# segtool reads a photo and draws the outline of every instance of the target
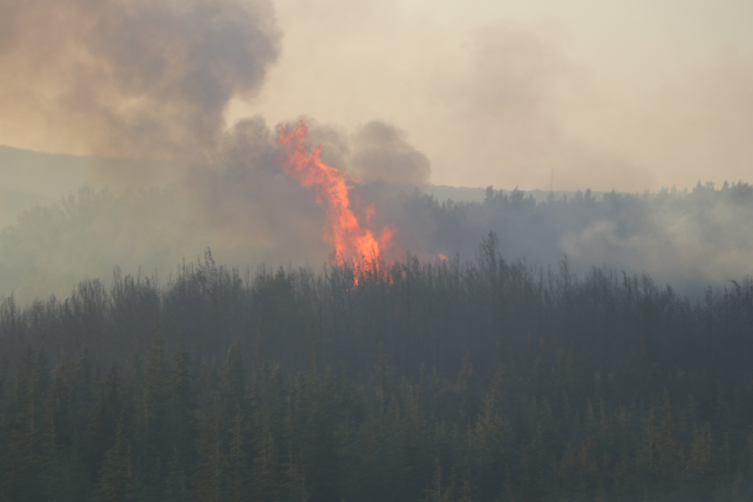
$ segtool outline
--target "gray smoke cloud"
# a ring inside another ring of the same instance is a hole
[[[211,162],[120,160],[96,160],[100,174],[104,164],[111,172],[133,177],[135,173],[147,173],[153,185],[132,186],[114,176],[107,177],[116,190],[86,188],[59,203],[39,206],[23,213],[17,223],[0,231],[0,295],[13,293],[24,302],[53,293],[63,297],[84,277],[108,280],[117,266],[125,273],[154,274],[166,280],[184,260],[192,263],[209,247],[218,263],[241,267],[307,265],[318,268],[329,260],[332,251],[323,238],[326,221],[326,211],[317,204],[315,195],[285,174],[278,161],[284,152],[276,141],[277,133],[260,116],[240,121],[220,136]],[[337,127],[306,119],[310,126],[310,146],[323,145],[322,159],[361,180],[352,182],[351,198],[355,213],[363,217],[365,208],[373,204],[377,212],[371,223],[376,232],[398,218],[391,206],[397,196],[428,177],[428,160],[407,143],[403,132],[392,125],[375,121],[352,133]],[[163,171],[180,174],[155,183]]]
[[[570,271],[584,278],[595,267],[604,267],[631,275],[649,274],[659,285],[669,284],[682,294],[698,299],[707,287],[722,288],[753,274],[750,251],[753,246],[753,187],[744,182],[726,183],[720,188],[699,182],[692,191],[663,190],[657,193],[593,193],[589,190],[574,193],[485,189],[455,189],[448,187],[428,187],[427,191],[441,194],[443,201],[421,192],[403,199],[398,225],[414,237],[411,249],[420,256],[460,254],[461,259],[473,259],[479,242],[491,231],[497,233],[501,255],[509,261],[521,259],[534,268],[557,272],[561,263],[567,261]]]
[[[395,186],[419,186],[428,183],[431,172],[429,159],[406,141],[405,134],[393,126],[379,121],[373,121],[364,125],[353,137],[353,146],[354,150],[351,162],[355,171],[360,174],[365,182],[382,182]]]
[[[210,246],[218,263],[254,268],[259,264],[321,267],[329,259],[331,250],[322,237],[326,219],[313,194],[286,176],[275,160],[282,153],[271,128],[260,118],[243,120],[222,137],[218,163],[187,165],[185,183],[156,189],[127,191],[117,194],[88,188],[58,204],[37,207],[23,213],[17,223],[0,231],[0,282],[3,295],[12,292],[25,301],[54,292],[65,296],[82,277],[108,279],[117,265],[126,273],[154,273],[165,280],[184,259],[192,263]],[[371,227],[377,231],[387,224],[395,225],[396,253],[387,258],[402,258],[407,250],[423,260],[436,260],[439,254],[473,260],[480,242],[491,230],[499,236],[499,250],[508,261],[523,259],[536,270],[557,272],[563,259],[568,261],[570,271],[584,277],[594,265],[632,274],[648,273],[659,285],[669,284],[682,294],[699,298],[705,286],[725,287],[753,273],[749,256],[753,243],[753,188],[742,182],[717,188],[700,184],[690,192],[668,190],[653,194],[597,193],[556,193],[426,187],[418,191],[415,187],[391,185],[378,176],[376,181],[363,181],[352,190],[351,199],[357,213],[373,203],[377,209]],[[361,151],[356,139],[363,131],[350,134],[334,127],[314,123],[311,136],[329,138],[324,154],[339,161],[345,170],[357,171],[350,163]],[[427,190],[442,193],[442,197],[471,198],[473,202],[442,200],[423,193]],[[394,152],[386,141],[386,159]]]
[[[117,265],[125,272],[168,275],[185,259],[190,262],[210,246],[218,262],[239,266],[266,264],[323,264],[331,252],[322,238],[325,215],[312,194],[284,174],[276,159],[283,153],[275,141],[276,132],[259,117],[245,118],[228,129],[223,118],[232,98],[256,95],[280,52],[281,35],[270,0],[30,0],[26,2],[0,0],[0,64],[4,77],[0,82],[0,130],[40,131],[40,137],[53,138],[45,148],[88,155],[71,163],[87,167],[94,188],[86,188],[55,204],[44,204],[50,197],[35,198],[26,185],[1,188],[20,199],[43,203],[22,213],[16,224],[6,227],[0,234],[2,295],[13,293],[26,301],[53,293],[64,296],[83,277],[108,279]],[[403,133],[392,126],[373,121],[353,135],[343,129],[311,121],[311,145],[322,144],[324,161],[372,182],[401,186],[426,180],[429,162],[406,142]],[[5,174],[25,172],[29,178],[44,180],[54,168],[30,169],[16,150],[0,168]]]
[[[58,136],[60,145],[86,153],[107,157],[181,159],[212,158],[224,128],[223,113],[232,96],[255,93],[261,86],[268,68],[278,58],[281,37],[271,3],[265,0],[30,0],[26,1],[0,0],[0,63],[4,76],[0,84],[0,102],[5,120],[27,128],[39,127]]]
[[[270,2],[262,0],[110,0],[0,1],[0,110],[0,123],[32,131],[36,128],[59,136],[59,145],[96,156],[78,159],[89,168],[97,188],[87,188],[55,204],[40,203],[0,232],[0,295],[13,293],[25,301],[52,293],[64,296],[83,277],[108,279],[117,265],[126,273],[154,273],[166,278],[185,258],[190,262],[210,247],[218,263],[237,266],[320,265],[329,260],[331,249],[322,238],[327,221],[313,194],[285,175],[277,160],[282,154],[274,129],[260,117],[246,118],[227,129],[223,116],[232,97],[257,93],[279,54],[281,37]],[[574,272],[585,273],[593,265],[653,275],[660,280],[695,288],[700,284],[719,284],[752,273],[749,257],[753,237],[750,187],[741,183],[718,190],[702,185],[689,194],[658,194],[647,196],[617,194],[534,201],[520,192],[487,191],[480,203],[440,203],[414,190],[429,181],[430,163],[399,128],[387,122],[371,121],[352,131],[308,119],[311,146],[322,145],[322,160],[360,180],[350,194],[354,209],[360,216],[373,204],[372,228],[378,233],[385,225],[395,225],[395,259],[408,250],[423,259],[435,259],[439,253],[471,260],[480,241],[491,230],[499,234],[501,251],[507,259],[525,258],[532,266],[555,267],[566,255]],[[478,68],[488,68],[490,61],[502,61],[468,98],[488,112],[480,127],[500,117],[515,118],[510,144],[526,138],[535,148],[537,135],[528,134],[545,104],[550,73],[569,74],[572,70],[535,38],[493,29],[478,34]],[[21,155],[16,166],[0,165],[0,181],[18,177]],[[34,200],[20,182],[16,188],[0,187],[19,200]],[[565,163],[581,158],[558,149],[551,155]],[[59,179],[40,168],[39,179]],[[490,137],[472,137],[475,142],[493,141]]]

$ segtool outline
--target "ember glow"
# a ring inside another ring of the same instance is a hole
[[[325,164],[320,158],[321,146],[316,146],[310,152],[304,143],[307,139],[307,125],[301,120],[295,129],[279,126],[278,143],[286,147],[285,155],[279,160],[288,175],[300,182],[303,186],[314,192],[318,204],[325,209],[327,216],[327,224],[324,229],[324,239],[334,245],[336,258],[339,264],[351,263],[358,273],[373,272],[384,252],[391,244],[395,229],[389,225],[383,228],[377,238],[369,227],[376,210],[373,205],[365,209],[361,218],[357,217],[351,206],[349,194],[356,180],[332,166]]]

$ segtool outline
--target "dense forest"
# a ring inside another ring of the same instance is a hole
[[[153,278],[115,275],[110,288],[95,280],[82,282],[69,297],[18,306],[11,296],[0,307],[0,500],[199,500],[403,501],[750,500],[753,489],[753,281],[745,279],[705,293],[703,301],[692,302],[650,279],[596,268],[582,278],[571,273],[565,260],[556,272],[502,259],[496,235],[488,234],[473,261],[421,261],[410,255],[400,262],[377,264],[355,280],[353,268],[331,264],[321,270],[259,269],[254,275],[216,265],[210,252],[162,285]]]

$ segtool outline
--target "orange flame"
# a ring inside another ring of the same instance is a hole
[[[278,142],[287,148],[283,159],[278,159],[288,174],[316,194],[317,203],[325,209],[328,221],[326,225],[324,238],[334,244],[336,258],[340,264],[351,262],[356,270],[356,284],[363,263],[367,271],[374,271],[383,250],[390,245],[394,230],[391,226],[384,227],[378,239],[370,229],[362,225],[352,210],[348,194],[353,187],[350,183],[357,181],[335,168],[322,162],[320,158],[321,146],[317,146],[310,151],[303,144],[307,139],[307,126],[301,120],[293,131],[281,124]],[[368,226],[375,211],[372,205],[363,213]]]

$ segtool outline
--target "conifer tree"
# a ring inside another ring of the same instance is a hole
[[[190,480],[194,474],[198,460],[197,445],[199,441],[199,427],[197,413],[199,407],[193,374],[191,373],[189,357],[181,341],[173,357],[174,370],[171,375],[170,384],[170,449],[173,454],[170,464],[169,470],[173,485],[171,489],[173,494],[180,493],[190,489]]]
[[[116,366],[112,364],[108,373],[103,381],[98,382],[95,392],[96,396],[88,422],[85,434],[89,467],[93,479],[98,480],[102,463],[105,457],[105,453],[114,446],[118,424],[124,429],[128,431],[126,414],[121,409],[126,405],[122,392],[120,378]]]
[[[454,496],[455,486],[454,479],[451,479],[449,483],[442,481],[442,471],[438,459],[436,461],[436,467],[430,483],[428,485],[425,490],[425,498],[422,499],[423,502],[449,502],[453,500]]]
[[[42,498],[45,485],[44,478],[46,474],[52,442],[51,424],[46,415],[45,404],[50,381],[44,350],[35,351],[31,346],[27,345],[18,364],[12,396],[8,408],[8,443],[3,462],[7,467],[3,490],[11,500],[32,500]]]
[[[494,394],[488,393],[484,402],[484,407],[475,426],[473,440],[477,454],[476,461],[476,468],[477,484],[479,496],[483,498],[497,496],[502,490],[502,480],[499,473],[505,470],[510,460],[507,454],[508,430],[502,411]]]
[[[709,423],[705,423],[700,427],[694,423],[692,442],[685,463],[685,474],[690,482],[702,482],[707,475],[709,474],[714,462],[714,446],[712,433]]]
[[[210,502],[219,502],[223,496],[225,456],[220,439],[221,429],[218,407],[216,402],[207,403],[203,418],[204,426],[200,434],[198,449],[198,460],[196,470],[192,479],[192,485],[199,500]]]
[[[166,488],[164,479],[168,471],[168,463],[172,456],[170,440],[171,435],[170,410],[170,383],[171,371],[168,364],[168,358],[161,335],[157,332],[148,351],[144,364],[144,373],[139,400],[138,413],[136,417],[138,445],[137,453],[133,457],[138,460],[136,475],[142,490],[154,500],[163,499]]]
[[[274,365],[270,371],[266,363],[262,361],[253,393],[253,440],[254,457],[251,463],[252,489],[256,500],[271,502],[285,500],[287,496],[293,500],[302,500],[306,495],[305,478],[295,461],[289,434],[292,422],[289,400],[286,394],[280,364]]]
[[[106,452],[105,459],[102,465],[101,479],[96,493],[98,502],[128,502],[136,500],[135,495],[131,443],[126,436],[122,427],[118,423],[114,447]]]
[[[676,479],[678,467],[678,445],[675,436],[673,415],[668,393],[665,388],[664,397],[664,401],[662,407],[662,414],[656,431],[657,435],[656,448],[656,471],[664,482],[670,482]]]

